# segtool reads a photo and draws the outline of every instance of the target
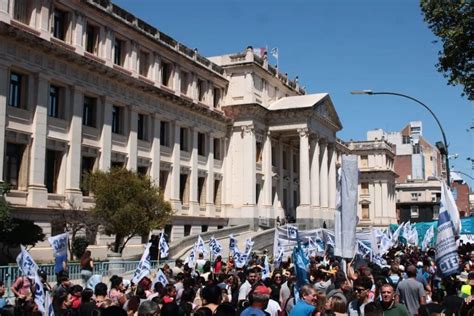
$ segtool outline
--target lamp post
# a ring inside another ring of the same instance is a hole
[[[440,122],[437,117],[434,113],[427,105],[420,101],[414,98],[404,94],[392,92],[374,92],[371,90],[360,90],[358,91],[351,91],[351,94],[355,94],[360,95],[358,94],[369,95],[390,95],[397,96],[409,99],[417,103],[422,106],[427,110],[428,110],[433,117],[437,123],[441,131],[443,139],[444,151],[445,160],[447,177],[447,183],[450,187],[450,174],[448,146],[447,139],[443,128]]]

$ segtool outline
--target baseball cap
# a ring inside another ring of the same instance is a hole
[[[255,294],[266,295],[270,295],[270,289],[267,287],[263,285],[259,285],[254,289],[253,293]]]
[[[416,265],[418,267],[423,267],[423,263],[420,261],[418,261]]]

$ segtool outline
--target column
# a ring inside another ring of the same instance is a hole
[[[278,179],[278,207],[283,210],[284,204],[283,190],[284,188],[284,181],[283,160],[283,144],[281,138],[278,141],[277,153],[278,157],[277,161]],[[284,217],[284,213],[282,210],[280,213],[280,219],[282,220]]]
[[[381,211],[378,215],[383,219],[390,219],[391,215],[389,212],[389,206],[388,202],[389,196],[386,180],[381,183],[381,200],[382,202],[381,207]]]
[[[32,138],[30,156],[30,166],[28,192],[27,206],[43,207],[47,207],[47,198],[48,200],[47,190],[45,184],[45,168],[46,148],[47,126],[47,113],[48,91],[49,84],[48,79],[41,74],[37,74],[35,77],[36,83],[36,96],[33,121],[32,126]]]
[[[176,122],[170,122],[170,131],[172,128],[174,136],[173,139],[174,140],[171,160],[172,164],[171,178],[168,180],[171,180],[170,187],[170,198],[172,205],[173,209],[180,209],[181,207],[180,198],[179,194],[180,194],[179,188],[180,190],[180,127]]]
[[[214,138],[210,134],[208,138],[209,142],[209,150],[207,162],[206,197],[206,212],[208,216],[213,217],[215,216],[214,193],[215,188],[214,187],[215,182],[214,175]]]
[[[293,158],[294,151],[291,142],[290,142],[288,150],[288,172],[289,176],[288,195],[288,209],[286,210],[286,214],[289,215],[294,215],[294,207],[295,203],[294,198],[294,176],[293,172],[294,166],[293,168],[294,163]]]
[[[198,131],[195,127],[191,129],[192,137],[192,146],[190,163],[191,167],[191,171],[189,176],[190,186],[190,193],[189,198],[190,214],[198,216],[200,208],[198,201],[198,142]]]
[[[65,192],[69,199],[73,200],[78,199],[82,199],[82,193],[80,189],[81,172],[82,148],[81,144],[82,142],[82,126],[83,104],[83,92],[76,87],[72,87],[72,115],[69,128],[69,133],[68,137],[69,143],[69,148],[67,152],[66,175],[66,188]],[[79,200],[78,202],[83,200]]]
[[[264,174],[263,197],[263,205],[271,207],[273,205],[272,196],[272,188],[273,184],[272,177],[273,173],[272,166],[272,147],[270,133],[268,132],[266,136],[263,148],[263,170]]]
[[[381,212],[382,205],[381,196],[382,186],[380,181],[376,181],[375,183],[374,181],[374,189],[373,196],[374,206],[373,211],[370,215],[370,221],[373,223],[376,217],[378,217]]]
[[[0,65],[0,157],[2,157],[0,160],[0,183],[4,182],[4,177],[3,170],[4,172],[5,142],[6,117],[7,97],[9,83],[8,69],[5,65]]]
[[[104,97],[102,98],[103,110],[103,122],[100,141],[101,152],[99,160],[99,169],[103,171],[109,170],[111,165],[112,138],[112,104],[110,98]]]
[[[320,206],[320,195],[319,197],[320,191],[320,151],[319,142],[317,136],[312,139],[311,144],[313,154],[311,161],[311,174],[310,178],[311,184],[311,204],[313,208]]]
[[[137,169],[137,155],[138,151],[137,146],[138,112],[133,111],[132,107],[128,107],[128,111],[130,114],[130,126],[127,150],[128,159],[127,160],[127,169],[134,171],[138,170]]]
[[[83,42],[86,25],[85,22],[85,17],[81,12],[77,11],[75,11],[75,32],[73,33],[72,46],[73,44],[76,48],[76,53],[81,54],[85,51]]]
[[[299,156],[299,171],[300,201],[300,206],[309,206],[311,202],[310,201],[310,178],[309,155],[309,132],[307,128],[298,130],[300,141],[299,145],[300,149]]]
[[[329,161],[328,184],[329,190],[328,196],[329,200],[328,204],[330,209],[334,211],[336,204],[336,167],[337,153],[335,145],[335,143],[332,143],[328,145],[329,149],[330,160]]]
[[[322,139],[320,141],[321,155],[320,160],[320,203],[321,207],[326,208],[329,206],[328,201],[328,155],[327,144],[326,140]]]
[[[181,80],[180,76],[181,76],[179,63],[178,65],[175,63],[173,68],[174,70],[173,74],[174,74],[173,78],[173,82],[174,90],[176,95],[180,96],[181,92]]]
[[[240,184],[243,186],[243,201],[244,205],[256,205],[256,140],[254,126],[252,125],[242,126],[242,134],[243,138],[242,147],[242,151],[243,171],[242,169],[243,177],[243,183]]]
[[[158,115],[155,114],[150,116],[153,124],[152,142],[151,155],[152,161],[150,173],[150,177],[156,186],[160,186],[160,157],[160,123],[161,125],[160,119]],[[163,192],[166,188],[162,188]]]

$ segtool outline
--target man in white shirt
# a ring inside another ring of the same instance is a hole
[[[248,295],[251,290],[252,287],[256,280],[256,274],[255,270],[249,270],[247,274],[247,277],[245,282],[241,285],[239,290],[238,301],[246,300]]]

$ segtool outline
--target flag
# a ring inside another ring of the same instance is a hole
[[[326,246],[330,246],[334,247],[335,243],[333,237],[330,233],[327,233],[326,236]]]
[[[402,230],[401,235],[404,238],[408,241],[410,234],[411,229],[411,225],[409,221],[405,223]]]
[[[289,225],[287,225],[287,235],[288,239],[298,239],[298,229],[296,227]]]
[[[410,228],[409,234],[407,242],[410,244],[415,245],[413,246],[418,246],[419,239],[417,230],[416,229],[415,224],[413,224]]]
[[[230,236],[229,234],[229,251],[232,252],[238,251],[237,243],[237,239],[233,237],[232,233]]]
[[[42,315],[47,315],[45,308],[45,300],[44,289],[40,278],[38,274],[38,266],[34,260],[22,244],[20,247],[21,250],[19,254],[16,259],[18,267],[23,275],[34,281],[33,287],[34,296],[34,300],[38,308]]]
[[[357,239],[356,247],[357,245],[356,252],[358,254],[359,254],[364,258],[368,255],[370,255],[371,257],[372,251],[373,250],[362,242],[358,240]]]
[[[379,247],[379,254],[383,255],[384,254],[392,247],[392,239],[388,236],[385,234],[383,234],[380,240]]]
[[[251,254],[250,253],[252,250],[254,243],[250,237],[246,239],[245,246],[245,251],[243,251],[247,254]]]
[[[207,249],[206,250],[205,244],[201,236],[199,234],[196,246],[197,251],[204,254],[206,257],[209,253]]]
[[[214,256],[218,256],[221,252],[222,250],[222,246],[214,236],[213,235],[210,239],[209,243],[209,247]]]
[[[153,282],[153,286],[157,283],[159,282],[160,283],[165,287],[169,283],[167,278],[165,274],[163,273],[161,269],[158,269],[157,272],[156,276]]]
[[[308,272],[307,268],[308,262],[308,260],[305,255],[300,243],[298,242],[297,246],[293,249],[292,256],[292,260],[294,264],[297,279],[296,286],[298,291],[304,285],[309,283]]]
[[[385,259],[384,260],[380,254],[375,254],[377,255],[373,255],[372,259],[371,259],[373,263],[377,264],[378,266],[382,268],[387,265],[387,263]]]
[[[435,258],[436,263],[443,278],[451,275],[459,273],[459,257],[457,251],[457,247],[455,239],[454,229],[448,209],[449,205],[449,198],[444,190],[442,190],[441,195],[440,211],[438,221],[437,233],[436,250],[437,250]]]
[[[428,248],[431,242],[434,237],[434,225],[431,225],[427,231],[426,232],[421,246],[423,251],[426,251]]]
[[[237,251],[234,252],[233,256],[235,264],[237,268],[243,268],[247,262],[248,256],[248,254],[246,253],[242,253],[237,250]]]
[[[262,272],[262,280],[264,280],[268,278],[270,278],[270,266],[268,260],[268,256],[265,256],[264,265]]]
[[[53,255],[55,259],[55,273],[58,273],[63,270],[63,266],[66,261],[67,263],[67,256],[68,236],[68,232],[61,234],[53,236],[48,238],[48,240],[51,245],[53,249]]]
[[[342,257],[348,258],[352,258],[356,243],[357,208],[359,171],[358,166],[358,158],[354,155],[342,155],[341,174],[341,217]]]
[[[334,256],[341,256],[342,254],[342,212],[341,214],[342,207],[341,174],[341,168],[338,168],[336,178],[336,207],[334,215],[334,227],[335,237]]]
[[[279,51],[278,48],[274,47],[276,48],[272,48],[271,52],[272,56],[276,59],[278,59],[279,55]]]
[[[161,233],[161,235],[159,241],[159,245],[160,257],[163,258],[167,257],[169,253],[169,247],[164,237],[164,233]]]
[[[134,275],[131,281],[135,284],[139,284],[137,283],[144,277],[149,274],[151,269],[151,265],[149,249],[152,243],[148,243],[145,245],[145,249],[134,273]]]
[[[263,47],[259,47],[261,48],[253,48],[253,53],[262,58],[265,54],[267,52],[267,48]]]
[[[192,268],[195,266],[196,254],[196,244],[194,244],[192,248],[190,253],[189,254],[186,258],[184,262],[184,264],[188,264],[189,267]]]
[[[393,244],[397,244],[398,242],[399,236],[400,238],[400,233],[401,233],[404,227],[404,223],[400,224],[393,234],[391,239],[392,239]]]
[[[445,200],[445,206],[453,224],[453,231],[456,237],[460,234],[461,228],[461,223],[458,209],[451,190],[450,189],[443,180],[442,185],[442,195],[444,192]]]

